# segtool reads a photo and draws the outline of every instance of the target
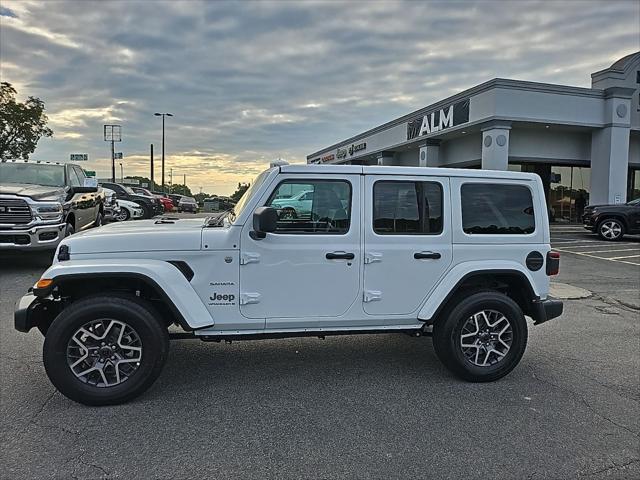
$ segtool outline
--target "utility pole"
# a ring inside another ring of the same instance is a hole
[[[121,175],[121,183],[124,183],[123,168],[123,163],[120,162],[119,165],[120,165]]]
[[[151,186],[150,184],[150,189],[155,190],[154,177],[154,148],[153,144],[150,144],[150,180]]]
[[[186,174],[183,174],[183,178],[184,192],[185,196],[187,194],[186,181]]]
[[[173,172],[173,168],[170,168],[170,180],[169,178],[170,190],[172,186]]]
[[[161,153],[162,161],[161,173],[162,175],[162,191],[165,192],[165,116],[171,117],[174,115],[170,113],[154,113],[155,116],[162,116],[162,155]]]

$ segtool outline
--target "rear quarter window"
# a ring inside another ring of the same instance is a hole
[[[532,234],[535,230],[535,219],[531,189],[524,185],[485,183],[465,183],[461,187],[462,225],[463,231],[467,234],[477,235],[488,234]]]

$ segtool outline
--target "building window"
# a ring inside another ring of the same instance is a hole
[[[351,185],[348,181],[316,180],[307,180],[303,181],[284,181],[278,185],[266,205],[277,209],[279,218],[276,233],[297,234],[346,234],[350,226],[351,200]]]
[[[443,204],[442,186],[436,182],[379,181],[374,184],[373,195],[373,228],[375,233],[383,235],[438,234],[442,232],[443,223],[442,202]]]
[[[527,187],[522,185],[490,184],[481,183],[468,183],[461,186],[462,217],[463,231],[468,234],[529,234],[535,232],[535,220],[531,190]]]

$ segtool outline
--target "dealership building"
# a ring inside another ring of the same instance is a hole
[[[640,195],[640,51],[626,56],[608,68],[591,74],[591,88],[587,88],[496,78],[316,152],[307,157],[308,163],[476,168],[533,172],[542,177],[552,218],[559,221],[576,221],[584,204],[623,203]]]

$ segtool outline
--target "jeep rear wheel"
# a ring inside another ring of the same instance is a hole
[[[433,342],[436,353],[446,367],[462,379],[473,382],[484,382],[496,380],[508,374],[519,362],[525,350],[527,341],[527,324],[520,307],[510,297],[498,292],[487,291],[476,293],[454,302],[434,325]]]
[[[141,394],[152,385],[159,375],[168,355],[169,341],[167,330],[156,320],[159,316],[149,304],[133,297],[93,296],[73,303],[56,317],[47,331],[43,349],[44,366],[49,379],[60,392],[72,400],[88,405],[106,405],[123,403]]]

